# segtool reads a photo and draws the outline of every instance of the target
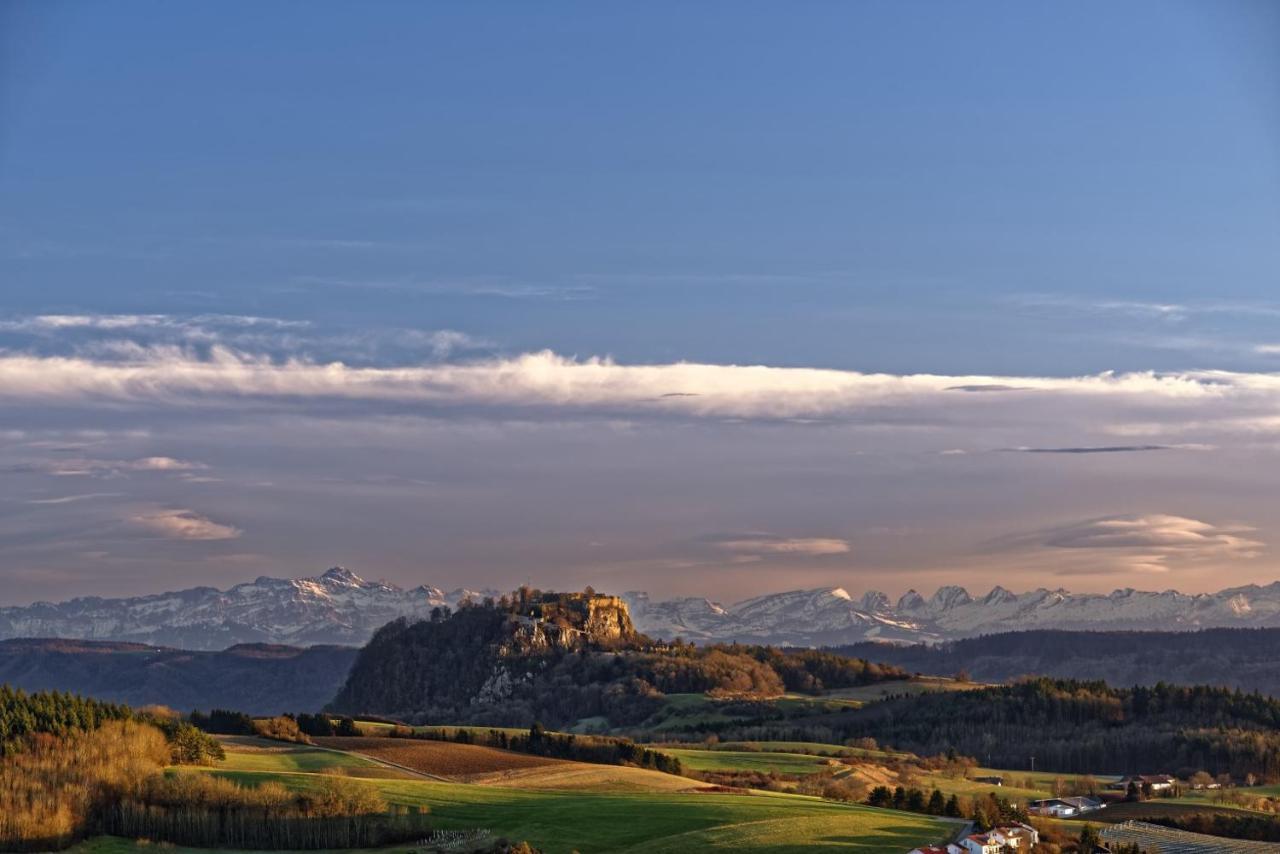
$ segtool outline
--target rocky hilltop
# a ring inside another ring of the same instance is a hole
[[[593,594],[540,592],[523,587],[510,597],[463,603],[456,611],[436,607],[427,620],[399,619],[378,630],[360,654],[331,709],[342,712],[376,712],[409,720],[499,723],[528,718],[546,699],[558,665],[570,658],[576,663],[582,654],[639,651],[649,642],[633,628],[626,604],[618,597]],[[588,689],[600,692],[599,680],[592,678]]]
[[[584,642],[604,646],[620,646],[637,641],[638,633],[632,622],[627,606],[621,597],[584,592],[580,593],[545,593],[538,600],[520,604],[520,614],[544,632],[553,631]]]
[[[657,643],[635,630],[626,603],[618,597],[584,593],[543,593],[525,588],[512,596],[466,604],[451,612],[441,607],[426,621],[397,620],[379,630],[360,653],[330,710],[353,715],[373,713],[416,723],[528,726],[536,720],[553,727],[611,728],[635,725],[657,711],[668,693],[707,693],[749,700],[777,697],[787,690],[814,692],[904,678],[905,672],[862,660],[813,651],[786,651],[756,646],[697,646]]]

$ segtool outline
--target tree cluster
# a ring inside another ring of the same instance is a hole
[[[1261,780],[1280,781],[1280,701],[1254,694],[1204,686],[1186,687],[1159,684],[1150,687],[1112,688],[1103,683],[1039,678],[1003,686],[892,699],[840,714],[831,724],[843,738],[868,737],[916,753],[933,753],[950,749],[975,756],[990,766],[1018,769],[1036,767],[1076,773],[1171,773],[1184,767],[1241,778],[1251,773]]]
[[[623,738],[556,733],[547,731],[541,724],[535,722],[526,733],[510,733],[504,730],[476,730],[464,728],[432,728],[416,731],[405,728],[392,729],[393,737],[413,738],[479,745],[542,756],[599,764],[635,766],[680,775],[683,770],[679,759],[664,753],[649,749]]]
[[[0,757],[11,750],[30,734],[41,733],[58,736],[93,730],[106,721],[129,719],[134,713],[126,706],[98,701],[72,694],[55,691],[28,693],[0,683]]]

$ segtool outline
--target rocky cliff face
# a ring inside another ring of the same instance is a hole
[[[584,593],[544,593],[523,589],[510,598],[461,607],[446,616],[442,611],[423,621],[397,620],[380,629],[361,652],[332,705],[333,710],[353,713],[375,712],[418,722],[471,722],[491,724],[542,719],[564,713],[558,704],[598,710],[603,689],[595,683],[596,668],[581,664],[596,656],[612,658],[639,649],[641,638],[632,624],[627,606],[620,598]],[[581,684],[562,683],[561,678],[581,680]],[[580,717],[599,713],[589,710]]]
[[[617,647],[637,642],[639,635],[632,622],[627,605],[620,597],[585,593],[548,594],[542,601],[530,604],[526,613],[516,617],[520,624],[516,636],[526,644],[536,648],[555,648],[574,649],[586,646]]]

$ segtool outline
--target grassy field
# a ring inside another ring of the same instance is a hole
[[[613,792],[675,791],[695,788],[699,784],[687,778],[641,768],[593,764],[536,756],[481,746],[442,742],[384,738],[321,738],[316,741],[323,746],[366,756],[449,781],[516,788]]]
[[[334,752],[304,745],[296,745],[244,736],[224,736],[220,739],[226,753],[226,760],[219,766],[227,770],[294,773],[339,773],[355,777],[395,779],[413,778],[414,776],[353,754]]]
[[[710,744],[673,742],[665,743],[656,743],[645,745],[655,749],[714,750],[810,754],[815,756],[836,757],[891,758],[908,758],[911,754],[880,750],[871,750],[821,742],[791,741],[724,741]]]
[[[625,793],[693,791],[705,787],[691,779],[652,770],[633,767],[572,762],[560,762],[553,765],[497,772],[469,777],[466,781],[479,785],[538,790]]]
[[[874,702],[892,696],[912,696],[930,692],[972,690],[987,687],[984,683],[962,682],[943,677],[917,677],[909,680],[884,682],[850,688],[832,690],[825,693],[823,697],[865,703]]]
[[[947,836],[954,826],[925,816],[832,803],[800,796],[673,793],[618,794],[577,791],[545,791],[408,780],[364,782],[379,789],[390,803],[427,807],[441,829],[488,829],[497,835],[526,840],[555,854],[576,849],[581,852],[677,852],[726,850],[760,852],[801,852],[820,847],[829,851],[872,852],[903,850]],[[318,775],[234,771],[190,772],[215,773],[250,784],[272,779],[297,789],[317,785]]]
[[[801,775],[817,773],[829,767],[829,758],[804,754],[780,752],[683,749],[663,747],[662,752],[679,758],[685,769],[695,771],[751,771]]]
[[[102,836],[86,840],[62,852],[62,854],[211,854],[219,849],[205,849],[154,843],[116,837]],[[423,849],[418,846],[390,846],[377,849],[325,849],[325,854],[380,854],[423,854]]]
[[[434,776],[453,778],[462,778],[473,775],[556,764],[559,760],[481,746],[423,740],[379,737],[325,737],[314,739],[319,746],[372,758]]]

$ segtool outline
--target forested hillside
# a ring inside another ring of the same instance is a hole
[[[0,684],[0,757],[14,749],[25,739],[36,734],[59,736],[95,730],[104,722],[130,719],[134,713],[127,707],[70,694],[55,692],[28,693],[5,684]]]
[[[911,671],[946,676],[965,670],[977,681],[1000,682],[1021,676],[1036,675],[1089,680],[1100,679],[1114,685],[1153,685],[1157,682],[1218,685],[1280,696],[1280,629],[1210,629],[1193,632],[1139,632],[1029,631],[994,634],[936,645],[897,646],[879,643],[862,643],[833,649],[841,653],[887,662]]]
[[[1242,778],[1250,773],[1269,781],[1280,781],[1280,701],[1254,694],[1209,687],[1156,686],[1120,689],[1098,682],[1040,679],[964,692],[926,694],[891,699],[832,717],[833,728],[843,738],[870,737],[896,748],[928,755],[953,750],[993,766],[1020,769],[1036,769],[1083,773],[1133,773],[1205,771]]]
[[[330,700],[341,686],[357,652],[356,648],[329,646],[302,648],[261,644],[243,645],[216,652],[181,650],[127,643],[48,639],[0,640],[0,681],[31,691],[71,691],[135,706],[160,704],[179,709],[218,707],[238,708],[256,714],[275,714],[298,708],[317,709]]]
[[[374,713],[422,723],[467,723],[526,726],[535,721],[560,727],[588,717],[604,717],[615,727],[637,723],[652,714],[667,693],[706,693],[729,696],[770,697],[787,690],[814,691],[903,677],[901,671],[826,653],[739,646],[700,647],[654,643],[631,630],[597,629],[590,622],[578,626],[561,605],[541,610],[538,602],[556,603],[564,595],[531,592],[523,600],[492,601],[461,608],[455,613],[437,612],[429,621],[396,621],[382,628],[361,652],[331,710],[351,714]],[[630,627],[625,606],[617,602],[617,613],[602,625]],[[554,614],[556,622],[541,615]]]

